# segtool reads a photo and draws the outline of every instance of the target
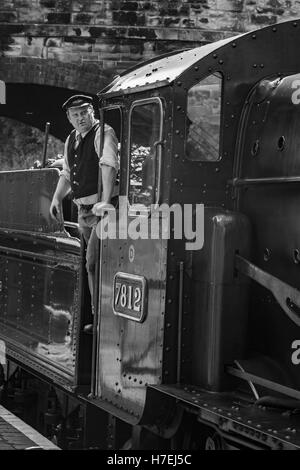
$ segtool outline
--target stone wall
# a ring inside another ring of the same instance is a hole
[[[0,80],[6,83],[6,104],[0,105],[0,115],[25,123],[43,130],[47,121],[51,122],[51,133],[62,141],[69,131],[64,113],[60,110],[61,104],[74,92],[96,93],[109,83],[113,76],[137,62],[172,50],[197,46],[284,20],[300,17],[300,0],[86,0],[0,0]]]
[[[160,0],[30,0],[0,0],[0,54],[5,57],[14,58],[26,57],[40,59],[50,59],[66,64],[97,64],[98,68],[116,73],[127,68],[135,62],[171,50],[187,47],[191,47],[250,30],[289,18],[300,16],[300,0],[176,0],[172,1]]]

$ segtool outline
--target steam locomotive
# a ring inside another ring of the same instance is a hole
[[[114,126],[120,143],[119,195],[127,198],[126,220],[129,224],[137,215],[149,229],[153,218],[153,209],[163,205],[193,206],[192,220],[196,221],[195,206],[204,205],[203,248],[186,250],[186,238],[174,238],[174,221],[170,215],[170,237],[100,237],[96,287],[97,310],[92,316],[84,259],[85,245],[79,234],[69,199],[65,203],[65,220],[59,224],[50,218],[49,207],[59,176],[57,168],[0,172],[0,343],[5,350],[1,378],[3,403],[35,425],[63,448],[137,449],[300,449],[300,443],[300,275],[300,57],[296,50],[300,37],[300,20],[292,20],[192,49],[172,52],[139,64],[119,76],[98,95],[101,121]],[[94,335],[84,334],[83,326],[93,321]],[[115,208],[117,227],[121,208]]]

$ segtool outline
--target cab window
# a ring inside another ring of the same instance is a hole
[[[185,149],[187,159],[194,161],[215,161],[220,159],[219,149],[220,145],[221,102],[222,94],[222,75],[219,73],[214,73],[201,81],[189,89],[187,97],[186,139],[186,145]]]
[[[130,117],[129,171],[128,196],[130,205],[142,204],[148,206],[155,202],[158,185],[158,160],[160,156],[161,147],[158,144],[161,138],[162,108],[161,101],[158,99],[150,101],[148,100],[143,100],[134,104],[131,110]]]

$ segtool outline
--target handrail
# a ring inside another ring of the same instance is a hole
[[[228,183],[234,187],[243,186],[261,185],[266,184],[281,184],[290,183],[299,184],[300,182],[300,176],[292,176],[288,177],[276,177],[254,178],[232,178],[234,179],[228,181]]]

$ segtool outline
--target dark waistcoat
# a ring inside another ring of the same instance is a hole
[[[97,123],[92,128],[81,140],[81,141],[76,149],[74,149],[76,138],[76,130],[72,131],[69,138],[67,154],[70,171],[70,180],[72,192],[75,199],[91,195],[97,193],[98,183],[99,159],[94,146],[95,135],[99,127],[99,123]]]

